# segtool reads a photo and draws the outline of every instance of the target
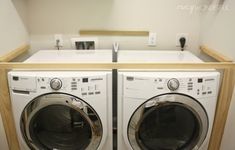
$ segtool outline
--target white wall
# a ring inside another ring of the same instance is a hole
[[[4,54],[18,47],[27,42],[28,42],[28,33],[26,28],[14,6],[11,0],[0,0],[0,21],[1,19],[0,26],[0,42],[1,40],[0,49],[0,55]]]
[[[204,12],[204,14],[202,20],[202,29],[201,42],[206,45],[217,50],[226,55],[229,56],[235,60],[235,45],[234,41],[235,29],[235,1],[233,0],[225,0],[225,3],[223,4],[223,8],[217,11],[210,11]],[[226,128],[224,133],[223,142],[222,140],[221,150],[234,150],[235,148],[235,118],[234,120],[235,112],[235,90],[234,92],[232,102],[230,107],[229,116],[227,120]],[[215,0],[212,4],[216,4]]]
[[[26,28],[25,28],[28,32],[28,14],[27,1],[29,0],[11,0],[18,14],[21,19],[21,20]]]
[[[202,43],[210,47],[220,51],[224,54],[229,56],[235,59],[235,47],[234,42],[235,28],[235,18],[234,20],[235,14],[235,1],[233,0],[225,0],[225,2],[222,8],[216,11],[208,11],[203,14],[202,19],[202,26],[201,39]],[[217,2],[215,2],[211,4],[215,4]]]
[[[29,0],[28,3],[29,24],[31,44],[33,50],[44,49],[54,49],[54,34],[59,33],[64,34],[65,45],[64,49],[71,48],[70,39],[71,37],[78,36],[78,31],[81,29],[92,29],[137,30],[145,30],[157,33],[157,47],[152,47],[154,48],[147,47],[147,41],[148,37],[99,37],[99,48],[111,48],[112,42],[115,41],[119,41],[121,45],[121,49],[176,49],[175,45],[176,43],[176,33],[188,33],[190,40],[188,49],[189,49],[196,53],[198,49],[200,22],[200,12],[195,12],[191,13],[190,10],[184,10],[179,6],[183,5],[190,6],[200,4],[200,0],[155,0],[98,0],[96,1],[92,0]]]
[[[28,42],[28,33],[26,28],[22,20],[17,11],[11,0],[0,0],[0,55],[2,55]],[[1,114],[0,116],[0,149],[5,150],[9,149],[8,148],[6,137],[2,121]],[[19,5],[22,2],[18,2]]]

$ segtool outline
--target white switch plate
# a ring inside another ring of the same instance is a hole
[[[61,34],[55,34],[54,36],[54,40],[55,46],[57,44],[57,40],[61,41],[59,42],[59,46],[61,46],[62,48],[63,44],[63,35]]]
[[[178,33],[176,36],[176,47],[180,47],[180,41],[179,41],[181,37],[184,37],[186,40],[185,47],[189,46],[188,45],[189,40],[188,33]]]
[[[148,46],[156,46],[156,43],[157,37],[156,33],[151,33],[153,32],[149,33]]]

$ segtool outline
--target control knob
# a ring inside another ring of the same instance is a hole
[[[179,87],[180,84],[178,80],[174,78],[173,78],[169,80],[167,84],[168,88],[172,91],[176,91]]]
[[[53,78],[50,82],[50,86],[53,90],[57,90],[61,89],[62,85],[62,81],[61,80],[57,78]]]

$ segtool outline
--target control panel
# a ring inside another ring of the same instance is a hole
[[[102,88],[101,88],[104,83],[102,82],[104,82],[104,78],[102,77],[93,77],[87,78],[89,77],[85,77],[83,78],[72,78],[70,86],[71,91],[80,91],[82,96],[86,96],[99,95],[102,93]]]
[[[138,76],[140,77],[134,76],[123,76],[124,80],[124,85],[123,89],[124,93],[124,96],[131,97],[141,98],[145,98],[158,95],[160,94],[171,93],[179,93],[189,95],[196,98],[210,97],[215,96],[217,95],[219,83],[219,73],[215,73],[214,75],[205,74],[205,73],[200,76],[196,76],[192,74],[190,77],[189,75],[185,77],[178,77],[166,75],[166,77],[162,76],[150,77]]]
[[[78,77],[54,77],[48,76],[44,77],[42,76],[38,77],[32,76],[13,76],[10,78],[11,88],[13,90],[16,92],[20,93],[29,92],[62,92],[74,94],[79,95],[82,97],[95,96],[103,94],[105,94],[106,88],[106,75],[102,75],[98,76]]]

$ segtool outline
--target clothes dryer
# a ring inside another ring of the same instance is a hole
[[[108,150],[112,149],[112,75],[110,70],[96,71],[43,71],[35,70],[31,71],[27,70],[14,70],[9,72],[8,77],[13,113],[19,142],[22,150],[32,149],[71,150]],[[83,51],[53,51],[43,50],[38,52],[23,63],[64,63],[105,62],[112,62],[112,50],[97,50],[91,52]]]
[[[118,149],[123,150],[160,150],[164,149],[179,150],[207,150],[213,124],[219,87],[220,73],[214,70],[178,70],[170,69],[164,70],[119,70],[118,75]],[[191,63],[189,62],[204,63],[202,61],[190,52],[166,51],[120,51],[118,60],[121,62],[152,62]]]

